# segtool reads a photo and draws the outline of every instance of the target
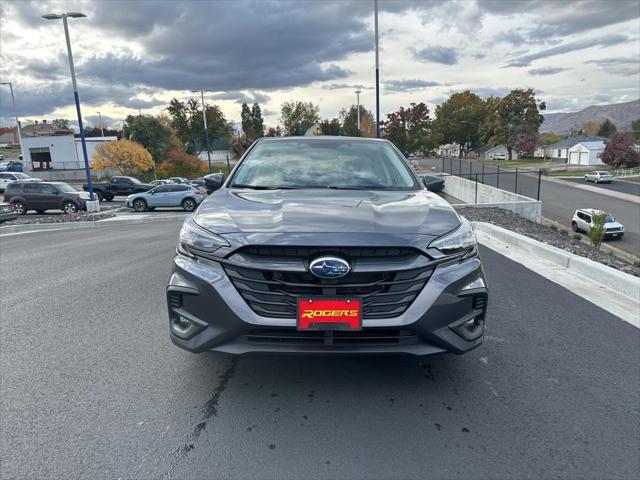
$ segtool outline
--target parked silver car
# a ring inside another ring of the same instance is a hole
[[[604,239],[621,239],[624,235],[624,226],[620,223],[611,215],[601,210],[588,208],[586,209],[579,209],[575,211],[572,220],[572,228],[574,232],[583,232],[588,233],[591,229],[593,225],[593,216],[597,214],[604,214],[606,215]]]
[[[149,191],[132,194],[127,197],[126,205],[138,212],[142,212],[148,210],[153,210],[157,207],[180,207],[189,212],[194,211],[197,207],[206,197],[206,191],[199,187],[194,187],[190,185],[178,184],[159,185]]]
[[[611,183],[614,178],[610,172],[606,171],[593,171],[588,173],[584,177],[585,181],[592,181],[595,183]]]

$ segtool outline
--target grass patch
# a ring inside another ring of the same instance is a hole
[[[21,154],[21,151],[19,147],[14,147],[16,148],[0,148],[0,153],[1,155],[12,154]]]

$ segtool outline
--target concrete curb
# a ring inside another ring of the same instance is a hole
[[[583,185],[572,182],[568,182],[557,178],[546,176],[543,180],[575,188],[591,192],[600,194],[614,198],[631,202],[640,205],[640,197],[625,193],[608,190],[593,186],[587,185]]]
[[[544,259],[561,267],[576,275],[578,275],[607,288],[614,290],[636,302],[640,301],[640,278],[634,276],[591,260],[529,238],[525,236],[485,222],[472,222],[475,229],[493,237],[507,244],[518,248],[527,252],[534,257]]]
[[[161,222],[167,220],[184,219],[188,215],[182,214],[176,214],[174,215],[150,216],[141,216],[138,218],[126,218],[120,220],[116,217],[95,221],[72,222],[58,223],[47,223],[18,225],[6,226],[0,227],[0,237],[18,234],[40,232],[45,231],[68,230],[83,228],[102,227],[106,227],[114,225],[125,225]]]

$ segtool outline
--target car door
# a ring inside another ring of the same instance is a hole
[[[39,205],[38,209],[42,210],[59,209],[61,208],[61,197],[60,197],[57,189],[53,185],[49,184],[38,184],[39,190],[39,197],[38,201]]]
[[[8,173],[0,173],[0,190],[4,190],[5,189],[7,184],[15,179],[15,178],[12,174]]]
[[[148,195],[148,205],[154,207],[158,207],[169,206],[171,203],[172,185],[161,185],[163,186],[156,187],[151,195]]]
[[[580,227],[581,229],[587,232],[590,230],[591,226],[591,217],[589,214],[581,212],[579,215],[582,221],[582,223]]]
[[[182,201],[186,194],[191,188],[187,185],[173,185],[173,191],[171,194],[171,206],[181,206]]]

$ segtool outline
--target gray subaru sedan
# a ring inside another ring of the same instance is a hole
[[[424,355],[446,352],[465,353],[483,341],[488,292],[473,229],[448,203],[427,189],[396,147],[387,140],[326,136],[264,138],[251,145],[228,178],[219,177],[219,186],[182,225],[167,290],[170,339],[178,346],[193,352],[214,351],[238,354],[261,352],[325,354],[377,354],[398,353]]]

